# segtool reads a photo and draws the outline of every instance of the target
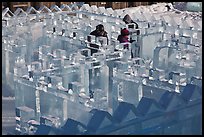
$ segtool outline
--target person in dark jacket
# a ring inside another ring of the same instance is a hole
[[[102,24],[98,24],[100,25],[97,25],[95,30],[90,33],[90,35],[93,35],[97,37],[102,36],[103,37],[107,37],[108,39],[107,33],[104,29],[104,26]]]
[[[123,19],[123,21],[127,24],[134,23],[136,25],[136,29],[138,29],[138,24],[132,20],[130,16],[127,14],[126,14]]]
[[[123,21],[127,24],[131,24],[131,23],[135,24],[135,29],[138,29],[139,27],[137,23],[133,21],[129,15],[127,14],[126,14],[123,19]],[[139,30],[137,30],[137,35],[139,35]]]
[[[108,38],[107,33],[104,29],[104,26],[102,24],[98,24],[100,25],[97,25],[95,30],[90,33],[90,35],[93,35],[97,37],[106,37],[107,39],[107,44],[108,42]],[[95,44],[90,44],[90,47],[92,47],[96,49],[91,49],[91,55],[94,53],[98,52],[97,48],[98,49],[99,49],[99,45]]]

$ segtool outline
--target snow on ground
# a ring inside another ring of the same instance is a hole
[[[171,3],[156,3],[158,4],[154,4],[145,6],[132,7],[130,8],[118,9],[116,10],[121,10],[126,13],[130,15],[131,16],[133,16],[133,14],[144,13],[169,13],[167,14],[171,13],[172,15],[172,16],[180,14],[181,15],[185,17],[185,16],[189,16],[193,19],[202,19],[202,10],[201,12],[197,12],[185,11],[187,10],[182,11],[183,8],[182,8],[178,6],[176,6]],[[169,12],[167,7],[167,5],[171,8]]]
[[[147,12],[156,13],[163,12],[167,11],[167,7],[164,6],[169,5],[171,5],[169,6],[173,8],[174,7],[170,4],[172,3],[158,3],[156,4],[149,5],[145,6],[141,6],[128,8],[121,9],[124,11],[130,14],[137,12],[143,13]]]

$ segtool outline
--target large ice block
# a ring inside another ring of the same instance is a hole
[[[201,134],[202,103],[202,58],[202,17],[200,12],[196,13],[185,12],[176,10],[171,4],[160,3],[149,6],[140,6],[132,9],[119,9],[115,10],[111,8],[99,7],[95,5],[91,6],[87,4],[75,2],[69,5],[62,5],[59,7],[54,5],[49,8],[43,5],[38,11],[32,7],[25,12],[21,9],[17,9],[14,14],[7,8],[2,11],[2,75],[5,82],[10,88],[15,90],[16,124],[16,129],[26,134],[111,134]],[[132,43],[127,43],[121,44],[117,39],[121,28],[129,28],[130,35],[129,36],[130,40],[136,40]],[[105,30],[108,34],[108,39],[99,37],[91,36],[90,34],[98,24],[104,24]],[[125,24],[122,18],[128,13],[138,25],[139,29],[133,24]],[[32,120],[36,122],[37,131],[31,131],[31,127]],[[169,5],[170,9],[166,11]]]
[[[26,122],[31,119],[35,117],[35,114],[34,110],[28,107],[24,106],[19,106],[21,107],[17,107],[16,110],[16,117],[19,117],[20,119],[20,121],[22,121]]]

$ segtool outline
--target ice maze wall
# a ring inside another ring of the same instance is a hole
[[[16,130],[23,134],[118,134],[201,134],[202,122],[201,124],[202,114],[202,42],[202,18],[185,13],[176,13],[172,11],[167,11],[163,13],[132,13],[133,19],[139,24],[140,36],[135,35],[135,28],[129,28],[132,39],[135,39],[140,46],[139,52],[134,43],[129,43],[130,49],[124,50],[122,44],[117,43],[117,37],[120,32],[120,28],[128,27],[121,19],[126,13],[118,10],[106,9],[102,7],[90,6],[85,4],[80,8],[76,5],[68,6],[70,5],[52,6],[50,9],[44,6],[37,10],[31,7],[24,11],[19,8],[14,14],[7,8],[2,11],[2,72],[3,84],[7,84],[14,92],[15,96],[16,118]],[[88,34],[100,23],[104,25],[105,29],[108,33],[108,43],[103,39],[99,39]],[[91,54],[91,44],[95,44],[99,46],[99,52]],[[131,57],[131,50],[140,55]]]

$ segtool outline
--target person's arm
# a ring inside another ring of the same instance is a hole
[[[132,20],[131,19],[131,23],[134,23],[136,25],[136,29],[138,29],[138,24]]]
[[[97,34],[96,30],[93,31],[89,34],[92,35],[97,36]]]
[[[90,35],[94,35],[94,31],[93,30],[90,34]]]
[[[120,34],[117,38],[117,39],[120,43]]]

